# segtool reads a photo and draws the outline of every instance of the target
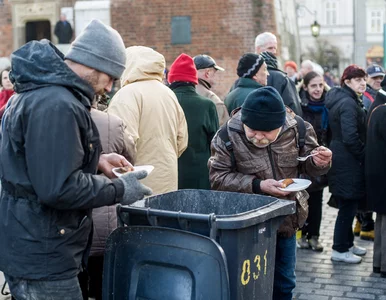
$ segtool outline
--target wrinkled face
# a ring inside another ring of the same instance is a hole
[[[284,71],[286,72],[289,77],[290,77],[294,76],[296,72],[295,69],[290,66],[287,66]]]
[[[321,76],[317,76],[311,80],[310,81],[307,86],[303,86],[304,90],[308,91],[309,94],[311,98],[311,100],[316,101],[320,101],[324,90],[324,81],[322,77]]]
[[[352,90],[358,94],[361,94],[365,92],[366,88],[366,78],[364,77],[355,77],[357,78],[347,79],[344,81],[346,85],[352,89]]]
[[[111,91],[114,80],[113,78],[106,74],[93,69],[89,69],[82,78],[86,81],[92,86],[94,90],[97,95],[102,95],[106,93]]]
[[[269,74],[266,63],[264,62],[258,71],[252,78],[253,79],[257,82],[264,86],[268,85],[267,84],[267,79],[269,75]]]
[[[272,39],[267,42],[262,46],[257,47],[256,49],[256,53],[259,54],[262,52],[267,51],[271,53],[276,55],[277,51],[277,41],[276,41]]]
[[[271,143],[275,142],[279,135],[281,131],[281,127],[268,132],[264,131],[260,131],[254,130],[250,128],[244,124],[245,135],[246,135],[247,140],[254,144],[256,147],[260,148],[264,148],[271,144]]]
[[[368,85],[373,88],[373,89],[378,90],[381,88],[381,83],[384,77],[385,76],[376,76],[374,77],[368,77],[367,82]]]
[[[9,90],[13,89],[13,85],[9,79],[9,71],[5,71],[7,70],[3,71],[1,75],[2,79],[2,81],[1,79],[3,89],[8,90]]]
[[[215,83],[216,79],[217,70],[213,68],[209,68],[211,69],[207,70],[206,75],[206,81],[213,87]]]

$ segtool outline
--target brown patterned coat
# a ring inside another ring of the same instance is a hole
[[[288,108],[285,123],[276,141],[265,148],[258,148],[247,140],[245,134],[243,125],[241,121],[241,111],[236,112],[228,122],[228,130],[229,138],[232,143],[236,162],[236,171],[232,171],[231,157],[229,152],[226,148],[224,142],[217,133],[212,141],[211,148],[211,157],[208,163],[210,174],[210,180],[212,189],[217,190],[247,193],[253,193],[252,188],[252,182],[256,177],[261,180],[270,179],[280,180],[286,178],[298,178],[300,173],[304,173],[310,176],[318,176],[327,173],[329,166],[323,167],[316,166],[311,159],[301,162],[296,159],[299,155],[304,156],[310,153],[314,148],[318,147],[317,138],[312,126],[306,122],[305,146],[300,150],[297,144],[298,138],[297,122],[294,118],[294,113]],[[289,237],[293,235],[299,227],[303,225],[307,217],[308,211],[308,195],[306,191],[289,194],[285,199],[297,201],[297,212],[295,215],[287,216],[278,230],[279,236]]]

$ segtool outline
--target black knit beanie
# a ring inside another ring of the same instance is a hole
[[[246,53],[240,58],[237,69],[237,75],[240,77],[248,78],[252,78],[257,73],[264,62],[264,60],[260,55],[252,53]]]
[[[255,90],[248,95],[241,109],[241,120],[245,125],[254,130],[263,131],[271,131],[279,128],[284,125],[286,116],[286,110],[281,96],[273,87],[267,86]]]

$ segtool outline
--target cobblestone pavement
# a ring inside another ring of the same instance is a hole
[[[361,264],[352,265],[330,261],[333,232],[337,210],[329,207],[326,203],[330,195],[325,190],[324,197],[323,215],[321,229],[321,241],[324,247],[324,252],[314,252],[310,250],[297,249],[297,266],[296,270],[297,278],[297,286],[294,292],[294,299],[299,300],[363,300],[367,299],[382,300],[386,300],[386,279],[380,278],[379,274],[372,273],[372,265],[373,243],[355,238],[357,245],[367,248],[368,252]],[[0,295],[0,300],[8,300],[11,298]],[[2,287],[3,277],[0,271],[0,282]]]
[[[373,242],[360,240],[357,236],[354,242],[359,246],[367,248],[368,252],[363,258],[362,263],[355,265],[351,265],[339,262],[333,262],[330,260],[334,226],[337,213],[338,210],[330,207],[326,204],[330,195],[325,189],[324,196],[323,215],[320,236],[321,242],[324,247],[324,251],[320,253],[305,249],[297,249],[297,265],[296,269],[297,279],[297,286],[294,292],[294,299],[321,300],[346,300],[363,299],[386,300],[386,279],[380,278],[379,274],[372,273]]]

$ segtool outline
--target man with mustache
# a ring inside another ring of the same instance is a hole
[[[273,299],[292,299],[292,292],[296,284],[295,270],[296,256],[296,230],[302,227],[307,217],[308,204],[307,203],[308,195],[306,191],[292,192],[285,192],[279,189],[283,187],[279,180],[287,178],[297,178],[301,174],[306,174],[310,176],[318,176],[324,174],[329,170],[332,154],[329,149],[318,145],[316,135],[311,125],[305,121],[305,145],[299,149],[298,140],[298,127],[294,112],[286,108],[280,95],[273,87],[262,87],[250,93],[241,108],[235,111],[226,128],[229,139],[228,143],[224,141],[220,130],[212,140],[211,149],[211,157],[208,164],[212,189],[217,190],[246,193],[265,194],[298,202],[296,214],[286,217],[278,230],[277,237]],[[317,154],[304,162],[297,161],[297,156],[305,156],[311,153]],[[230,151],[229,143],[233,146]]]

